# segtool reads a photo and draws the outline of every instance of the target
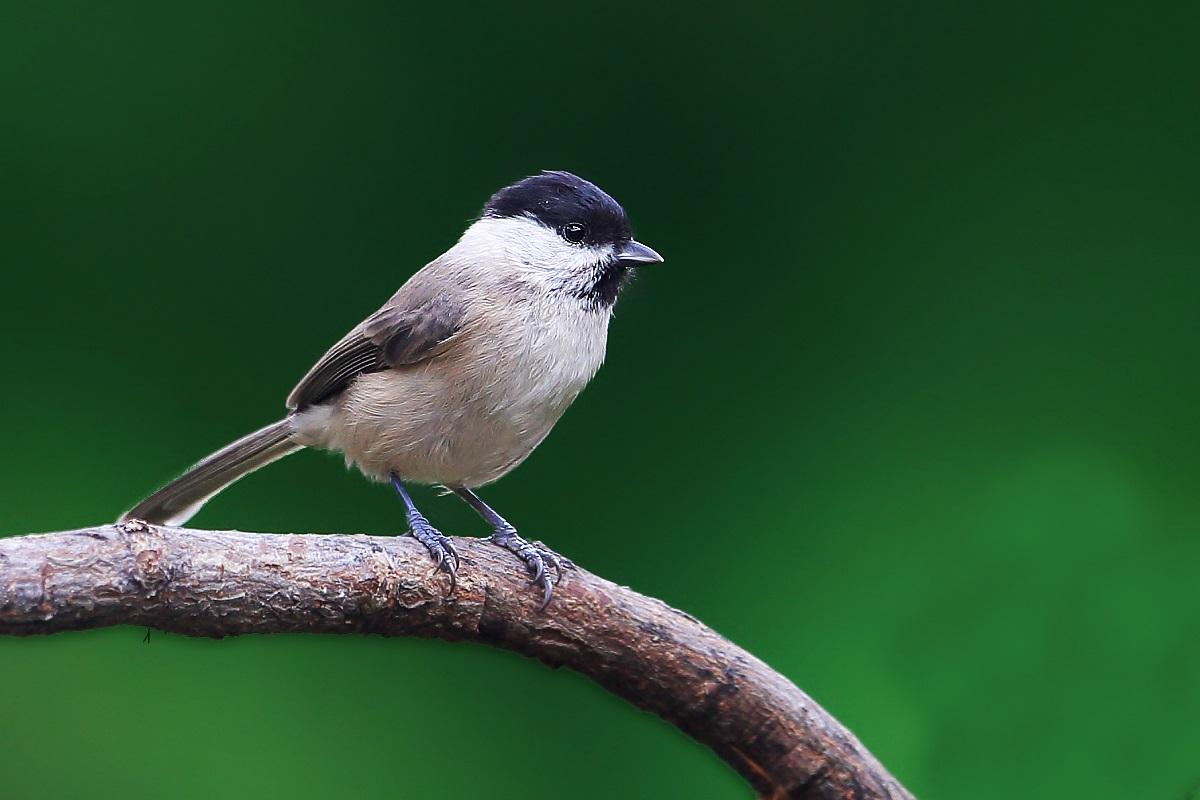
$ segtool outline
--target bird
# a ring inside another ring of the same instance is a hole
[[[454,592],[461,563],[453,543],[417,509],[407,488],[412,484],[437,485],[460,497],[492,527],[491,541],[515,555],[541,593],[540,609],[545,609],[568,561],[539,542],[530,542],[476,493],[510,472],[531,454],[601,367],[615,301],[638,269],[664,261],[654,249],[635,240],[624,207],[596,185],[567,171],[544,171],[519,180],[495,192],[453,246],[411,276],[391,298],[330,348],[289,393],[284,417],[217,450],[127,511],[120,520],[182,526],[214,495],[247,474],[306,447],[334,451],[369,479],[392,486],[403,504],[409,533],[424,546]]]

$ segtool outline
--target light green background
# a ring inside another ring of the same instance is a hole
[[[517,4],[35,2],[0,3],[0,334],[3,350],[0,534],[62,529],[108,520],[201,455],[282,413],[282,398],[322,350],[453,240],[494,188],[539,168],[568,168],[600,183],[628,207],[638,236],[667,255],[667,265],[644,273],[618,305],[606,368],[532,459],[484,495],[520,526],[594,571],[688,610],[781,670],[844,721],[922,798],[1100,797],[1181,798],[1200,781],[1200,426],[1198,6],[1191,4],[856,3],[751,5]],[[212,642],[118,629],[0,643],[0,796],[7,798],[746,797],[744,785],[704,749],[576,676],[485,647],[375,638],[270,637]],[[306,452],[238,484],[195,519],[201,526],[283,531],[401,532],[400,504],[329,457]],[[450,533],[487,532],[459,502],[418,493],[425,512]]]

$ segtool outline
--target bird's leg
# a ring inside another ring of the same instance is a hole
[[[561,581],[563,568],[574,568],[573,562],[557,554],[538,542],[529,542],[518,535],[516,529],[470,489],[458,486],[452,490],[467,502],[494,530],[491,540],[515,554],[525,565],[531,576],[531,582],[543,588],[544,594],[540,608],[544,610],[550,601],[555,583]],[[548,566],[553,568],[555,576],[551,577]]]
[[[450,592],[455,591],[457,580],[457,569],[460,563],[458,554],[451,540],[435,529],[423,515],[418,511],[398,475],[392,474],[391,483],[400,496],[406,508],[406,514],[410,532],[428,551],[437,563],[437,569],[446,572],[450,579]]]

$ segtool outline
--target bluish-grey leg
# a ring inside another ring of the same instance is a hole
[[[464,487],[457,487],[452,490],[467,502],[493,529],[492,541],[514,553],[525,565],[530,574],[533,583],[543,588],[544,594],[540,609],[544,610],[551,600],[555,583],[561,581],[563,569],[575,566],[570,560],[555,553],[540,543],[527,541],[518,535],[516,529],[471,490]],[[552,578],[546,567],[552,567],[556,575]]]
[[[406,508],[407,520],[411,534],[422,543],[436,561],[438,569],[447,573],[450,579],[450,593],[455,590],[457,582],[457,569],[460,563],[458,554],[451,540],[436,530],[417,509],[398,475],[392,474],[391,483],[400,496]]]

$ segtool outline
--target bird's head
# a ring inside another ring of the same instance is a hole
[[[565,171],[548,171],[523,179],[496,192],[485,205],[481,216],[468,233],[476,231],[503,248],[506,264],[557,290],[577,298],[588,307],[603,311],[609,309],[634,268],[664,261],[657,252],[633,239],[628,218],[620,204],[596,185]]]

